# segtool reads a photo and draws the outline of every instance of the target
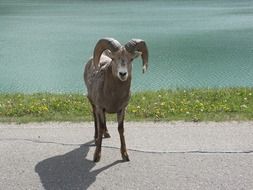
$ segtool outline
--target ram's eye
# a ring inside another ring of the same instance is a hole
[[[133,58],[131,58],[130,60],[132,63],[133,59]]]

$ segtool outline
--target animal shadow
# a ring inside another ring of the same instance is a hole
[[[90,141],[82,145],[78,148],[71,151],[63,155],[52,157],[44,160],[40,162],[35,166],[35,170],[38,174],[40,178],[41,182],[46,190],[64,190],[64,189],[68,190],[87,189],[91,184],[95,182],[97,175],[101,172],[117,164],[123,162],[118,160],[108,165],[96,170],[92,171],[90,170],[96,165],[93,161],[86,159],[88,152],[94,141]]]

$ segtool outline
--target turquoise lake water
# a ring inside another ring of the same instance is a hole
[[[149,65],[149,70],[144,76],[141,72],[141,60],[135,60],[133,71],[132,91],[165,89],[186,88],[235,87],[240,86],[253,87],[253,1],[242,0],[238,1],[232,0],[213,0],[171,1],[116,1],[54,0],[50,1],[38,0],[0,0],[0,92],[22,92],[26,93],[43,92],[71,92],[86,93],[83,81],[83,71],[84,65],[91,55],[96,42],[103,37],[114,37],[123,44],[133,38],[142,38],[147,42],[150,54]]]

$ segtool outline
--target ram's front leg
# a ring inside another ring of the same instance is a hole
[[[93,161],[95,162],[99,162],[101,157],[101,153],[102,139],[103,135],[105,131],[105,123],[106,121],[105,114],[104,110],[100,109],[96,109],[96,114],[98,129],[98,136],[96,140],[96,149],[94,155]]]
[[[122,159],[125,161],[130,161],[129,159],[129,155],[128,157],[126,146],[124,134],[124,121],[125,109],[122,109],[121,111],[117,113],[118,127],[118,131],[120,136],[121,146],[121,151]]]

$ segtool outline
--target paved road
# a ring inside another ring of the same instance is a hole
[[[203,190],[208,189],[212,190],[217,189],[253,189],[253,122],[211,123],[190,123],[179,122],[175,123],[126,123],[126,140],[129,151],[130,162],[121,162],[119,147],[119,137],[115,123],[110,123],[109,128],[112,138],[104,139],[101,162],[94,164],[92,160],[94,150],[93,141],[93,128],[92,123],[53,123],[14,125],[16,124],[0,124],[0,189],[8,190],[37,189],[55,190],[62,189],[109,189],[139,189],[143,190],[164,189],[199,189]]]

